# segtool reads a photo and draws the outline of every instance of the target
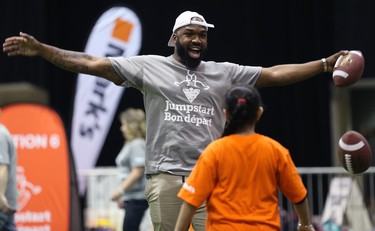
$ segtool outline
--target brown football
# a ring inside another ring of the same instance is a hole
[[[335,64],[333,74],[332,74],[334,85],[337,87],[346,87],[352,85],[358,81],[362,76],[364,70],[365,62],[362,52],[357,50],[353,50],[348,52],[348,54],[339,57]]]
[[[371,165],[372,159],[372,153],[371,148],[368,142],[364,136],[358,132],[351,130],[342,135],[339,141],[338,148],[338,153],[340,161],[342,165],[349,173],[354,174],[361,174],[365,172]]]

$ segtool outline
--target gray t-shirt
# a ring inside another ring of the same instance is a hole
[[[196,69],[190,70],[171,56],[166,57],[153,55],[142,56],[109,58],[114,68],[124,81],[123,86],[136,88],[143,93],[147,122],[146,157],[146,174],[153,174],[163,172],[167,172],[175,175],[188,176],[201,153],[210,142],[220,137],[225,124],[225,118],[223,110],[225,92],[231,85],[239,83],[255,85],[261,71],[261,67],[242,66],[237,64],[225,62],[202,61]]]
[[[18,210],[18,203],[17,201],[18,195],[16,178],[17,176],[17,154],[15,146],[11,135],[8,130],[4,125],[0,124],[0,164],[8,165],[8,179],[5,194],[7,200],[9,205],[11,209]]]
[[[145,139],[135,139],[125,143],[123,147],[117,156],[115,161],[117,166],[121,170],[119,176],[121,181],[123,181],[127,178],[131,171],[135,167],[145,167]],[[131,188],[127,190],[123,197],[124,200],[130,200],[134,199],[138,200],[145,199],[144,191],[146,184],[146,179],[143,175]]]

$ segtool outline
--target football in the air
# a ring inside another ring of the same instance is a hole
[[[354,174],[361,174],[365,172],[370,166],[372,161],[372,153],[371,148],[368,142],[364,136],[358,132],[351,130],[341,136],[338,146],[338,153],[340,161],[342,165],[349,173]]]
[[[358,81],[362,76],[364,70],[365,62],[362,52],[358,50],[351,50],[345,55],[340,56],[337,60],[334,67],[333,74],[333,81],[335,86],[338,87],[346,87],[352,85]]]

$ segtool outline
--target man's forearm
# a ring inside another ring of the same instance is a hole
[[[89,74],[89,68],[87,64],[90,61],[96,60],[93,56],[80,52],[66,50],[45,44],[41,44],[40,50],[38,54],[46,60],[57,66],[61,68],[72,72]]]

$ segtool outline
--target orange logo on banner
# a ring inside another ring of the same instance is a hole
[[[128,42],[133,26],[134,25],[129,22],[123,20],[119,18],[115,21],[115,25],[113,31],[112,36],[121,40],[125,42]]]
[[[17,179],[19,194],[19,209],[15,215],[15,219],[16,225],[19,230],[50,230],[69,231],[70,215],[69,152],[64,127],[59,116],[52,110],[46,106],[34,104],[16,104],[3,107],[2,112],[1,122],[5,124],[11,133],[16,146],[18,155],[17,173]]]

